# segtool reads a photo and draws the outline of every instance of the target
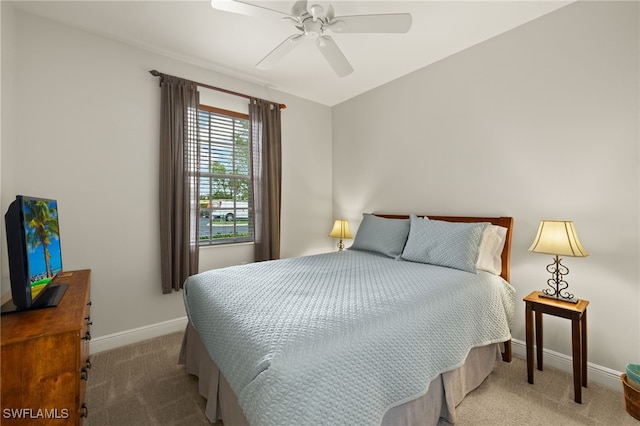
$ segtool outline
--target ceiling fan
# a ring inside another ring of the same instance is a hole
[[[412,16],[408,13],[375,14],[365,15],[335,16],[333,7],[329,5],[326,9],[318,4],[307,5],[307,0],[296,0],[290,11],[276,10],[273,5],[281,2],[275,2],[236,0],[211,0],[211,6],[216,9],[249,15],[260,15],[264,12],[274,12],[280,15],[285,15],[281,19],[292,23],[301,33],[292,35],[288,37],[256,64],[258,69],[268,69],[272,67],[305,39],[314,39],[317,47],[338,76],[343,77],[353,72],[352,67],[332,37],[326,34],[327,30],[336,33],[407,33],[412,25]]]

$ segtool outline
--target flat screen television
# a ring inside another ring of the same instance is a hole
[[[18,195],[10,205],[5,215],[6,233],[12,300],[2,306],[2,313],[57,306],[66,289],[66,284],[50,285],[55,276],[62,271],[62,259],[57,200]]]

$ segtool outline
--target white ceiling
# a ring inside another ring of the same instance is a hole
[[[311,41],[302,42],[271,70],[257,70],[255,64],[287,37],[298,32],[291,23],[284,22],[275,14],[248,16],[212,9],[208,0],[182,1],[20,1],[15,3],[17,9],[57,21],[257,84],[271,87],[284,92],[332,106],[409,73],[566,5],[570,1],[428,1],[332,0],[336,16],[409,12],[414,22],[407,34],[331,34],[353,67],[355,72],[343,78],[338,78]],[[289,8],[294,2],[272,1],[266,4],[273,8]],[[309,5],[317,3],[326,8],[329,2],[309,0]]]

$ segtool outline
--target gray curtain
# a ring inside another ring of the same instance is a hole
[[[159,195],[160,237],[161,261],[161,276],[162,290],[165,295],[181,288],[186,278],[198,272],[198,237],[199,225],[198,216],[199,212],[198,193],[199,180],[197,169],[199,162],[199,152],[197,144],[197,110],[199,103],[199,94],[197,90],[197,83],[170,76],[164,76],[161,82],[161,109]]]
[[[279,105],[263,100],[251,99],[249,107],[251,141],[252,145],[252,159],[254,210],[254,261],[280,259],[280,218],[281,196],[281,114]]]

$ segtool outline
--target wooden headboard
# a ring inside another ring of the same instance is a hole
[[[427,217],[433,220],[439,220],[453,222],[488,222],[503,227],[507,229],[505,244],[502,253],[502,264],[501,277],[510,283],[510,258],[512,233],[514,221],[513,217],[473,217],[451,216],[417,215],[419,217]],[[408,219],[409,215],[390,214],[374,213],[375,216],[394,219]]]

